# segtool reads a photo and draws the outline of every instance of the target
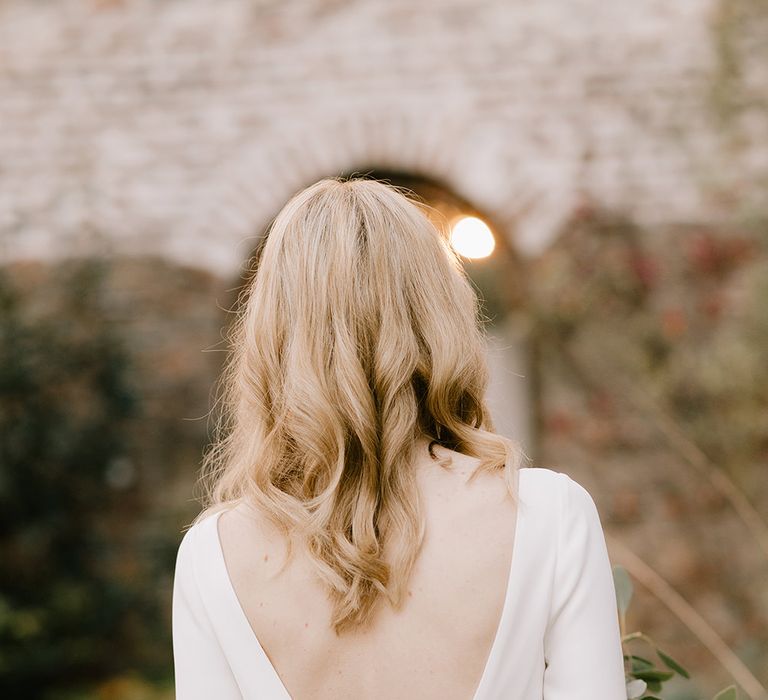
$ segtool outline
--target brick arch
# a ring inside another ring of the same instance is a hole
[[[184,229],[192,240],[220,237],[221,245],[230,248],[221,254],[218,267],[234,269],[246,259],[261,232],[292,194],[322,177],[375,167],[420,175],[441,181],[457,195],[487,212],[500,227],[512,247],[521,248],[519,240],[512,240],[512,232],[521,221],[536,213],[537,202],[549,202],[543,182],[538,183],[527,175],[525,163],[515,162],[511,175],[509,150],[501,147],[508,135],[502,126],[484,123],[467,111],[447,112],[425,109],[409,113],[363,112],[313,123],[310,119],[284,126],[276,124],[256,139],[237,151],[196,195]]]
[[[494,189],[481,190],[482,180],[465,167],[461,159],[466,145],[467,117],[438,115],[393,116],[377,114],[349,117],[335,122],[273,131],[239,151],[218,175],[219,186],[203,200],[203,216],[189,223],[197,228],[191,235],[216,234],[231,255],[232,270],[221,270],[227,275],[246,263],[265,227],[294,192],[324,176],[344,174],[370,168],[403,172],[441,182],[454,195],[486,212],[514,250],[516,245],[510,240],[512,226],[504,226],[519,216],[520,201],[507,197],[501,207],[493,201]],[[489,367],[492,379],[487,397],[497,431],[520,439],[527,445],[532,439],[532,397],[523,377],[529,376],[526,330],[519,317],[507,317],[493,328],[489,336]],[[487,149],[477,154],[477,162],[496,169],[499,177],[504,175],[505,153],[486,140]],[[509,178],[498,184],[500,193],[513,184]]]

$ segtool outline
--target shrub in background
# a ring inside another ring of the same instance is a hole
[[[152,591],[155,573],[142,568],[136,557],[137,542],[130,540],[131,518],[142,506],[127,436],[129,423],[139,412],[140,405],[131,384],[129,355],[105,305],[102,287],[108,265],[102,260],[61,263],[51,279],[43,278],[47,294],[23,294],[6,270],[0,270],[0,561],[0,696],[10,698],[60,697],[66,688],[108,677],[134,665],[151,638],[167,638],[167,624]],[[21,277],[28,285],[40,271],[32,265]]]

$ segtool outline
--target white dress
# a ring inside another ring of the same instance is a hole
[[[589,492],[566,474],[548,468],[520,468],[517,523],[505,600],[493,644],[473,700],[627,700],[617,607],[611,568],[598,511]],[[228,576],[217,528],[218,512],[195,524],[185,533],[178,550],[174,582],[172,621],[176,692],[178,700],[292,700],[252,630]]]

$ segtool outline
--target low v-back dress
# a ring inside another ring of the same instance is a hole
[[[471,700],[626,700],[624,665],[615,592],[610,561],[597,508],[589,492],[567,474],[540,467],[520,468],[518,492],[519,502],[511,562],[503,608],[481,679]],[[247,620],[228,575],[216,525],[221,511],[193,525],[184,535],[177,554],[173,593],[172,622],[176,693],[177,700],[292,700]],[[454,652],[458,663],[462,657],[459,648]]]

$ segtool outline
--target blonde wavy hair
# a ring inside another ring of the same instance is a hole
[[[220,380],[217,402],[220,410],[213,441],[203,457],[203,509],[195,522],[238,501],[248,501],[286,536],[290,559],[292,536],[302,541],[333,606],[331,625],[337,633],[368,623],[380,596],[399,609],[426,530],[414,470],[414,445],[419,438],[428,439],[431,457],[434,443],[481,460],[476,471],[503,471],[508,492],[516,502],[514,474],[524,454],[518,443],[495,433],[484,397],[487,384],[486,343],[478,299],[447,237],[447,229],[429,219],[429,206],[409,196],[409,191],[373,179],[328,177],[294,195],[272,222],[254,258],[253,275],[240,294],[237,313],[228,333],[230,352]]]

